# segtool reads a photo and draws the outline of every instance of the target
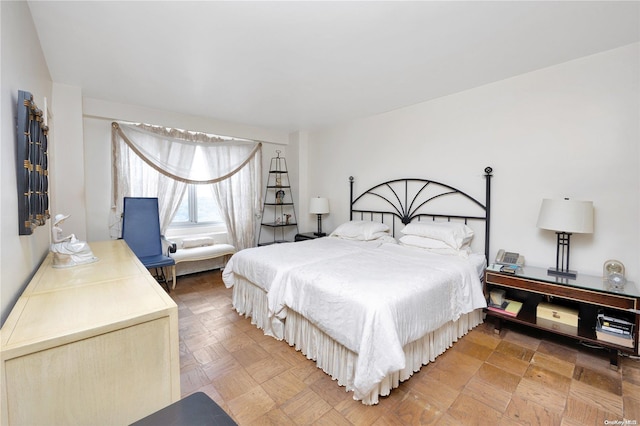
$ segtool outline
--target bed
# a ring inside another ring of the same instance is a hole
[[[223,280],[226,286],[233,289],[232,301],[234,308],[241,314],[252,318],[252,323],[269,335],[281,340],[284,338],[284,317],[268,311],[267,295],[275,285],[281,283],[284,276],[290,271],[323,260],[328,261],[362,251],[374,249],[389,239],[382,238],[363,241],[338,238],[323,238],[292,243],[276,244],[245,249],[233,255],[229,260],[223,271]]]
[[[491,169],[485,168],[485,204],[451,186],[426,179],[398,179],[377,185],[354,197],[354,179],[350,177],[351,201],[350,221],[340,226],[327,238],[243,250],[232,257],[223,273],[225,285],[233,288],[233,305],[239,313],[251,317],[253,322],[267,334],[286,341],[307,356],[365,404],[374,404],[427,363],[432,361],[471,329],[482,322],[482,310],[486,305],[480,281],[489,248],[490,179]]]

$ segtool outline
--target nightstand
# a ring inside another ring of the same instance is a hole
[[[296,242],[314,239],[318,238],[322,238],[318,236],[313,232],[309,232],[307,233],[300,233],[295,235],[295,240]]]
[[[640,322],[640,289],[632,282],[627,282],[623,290],[609,289],[602,278],[580,274],[574,279],[562,278],[548,275],[546,269],[526,266],[518,269],[515,274],[510,274],[488,267],[485,273],[485,295],[489,295],[492,290],[501,290],[507,299],[516,300],[522,303],[521,309],[513,315],[487,307],[486,314],[495,319],[496,333],[500,330],[502,322],[513,322],[561,335],[567,338],[598,345],[609,350],[611,367],[616,369],[618,365],[618,353],[638,354],[639,348],[638,341]],[[598,337],[597,322],[599,312],[623,320],[632,325],[632,338],[619,344]],[[543,321],[539,308],[543,310],[550,306],[556,307],[558,311],[556,318],[561,318],[564,309],[578,313],[577,327],[569,331],[559,323]]]

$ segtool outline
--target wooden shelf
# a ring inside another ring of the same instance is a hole
[[[489,290],[496,287],[507,291],[507,297],[524,302],[521,310],[516,317],[487,309],[485,314],[496,319],[496,331],[499,332],[503,322],[512,322],[599,346],[609,349],[612,368],[618,368],[618,351],[638,355],[638,328],[640,324],[640,316],[637,312],[640,301],[635,283],[627,283],[628,287],[624,292],[615,292],[607,289],[599,277],[579,276],[575,280],[547,276],[546,271],[540,268],[525,267],[515,275],[489,270],[485,271],[485,295],[489,294]],[[630,320],[635,324],[634,335],[634,347],[630,348],[597,339],[595,330],[597,313],[603,310],[624,319]],[[544,300],[550,300],[554,303],[578,309],[579,319],[576,333],[553,329],[537,323],[537,305]]]

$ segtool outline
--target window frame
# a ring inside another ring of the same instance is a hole
[[[188,217],[188,221],[177,222],[172,220],[168,227],[174,229],[179,228],[210,227],[224,227],[226,230],[226,225],[223,220],[217,221],[198,221],[198,199],[197,192],[199,184],[188,184],[181,204],[184,202],[184,197],[187,197]]]

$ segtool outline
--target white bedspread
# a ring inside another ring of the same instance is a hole
[[[236,253],[229,260],[223,272],[222,277],[227,288],[231,288],[236,283],[236,275],[242,276],[267,292],[271,289],[274,282],[278,282],[285,273],[293,268],[312,263],[345,256],[360,250],[368,250],[381,246],[386,240],[362,241],[350,240],[333,237],[327,237],[298,242],[277,244],[246,249]]]
[[[325,333],[358,355],[354,385],[355,396],[360,399],[388,374],[405,367],[403,346],[438,328],[449,321],[457,320],[461,315],[486,306],[477,270],[485,264],[482,256],[473,256],[469,259],[427,253],[426,251],[392,244],[384,244],[373,250],[362,250],[288,269],[268,294],[269,310],[285,317],[287,307],[304,316]]]

